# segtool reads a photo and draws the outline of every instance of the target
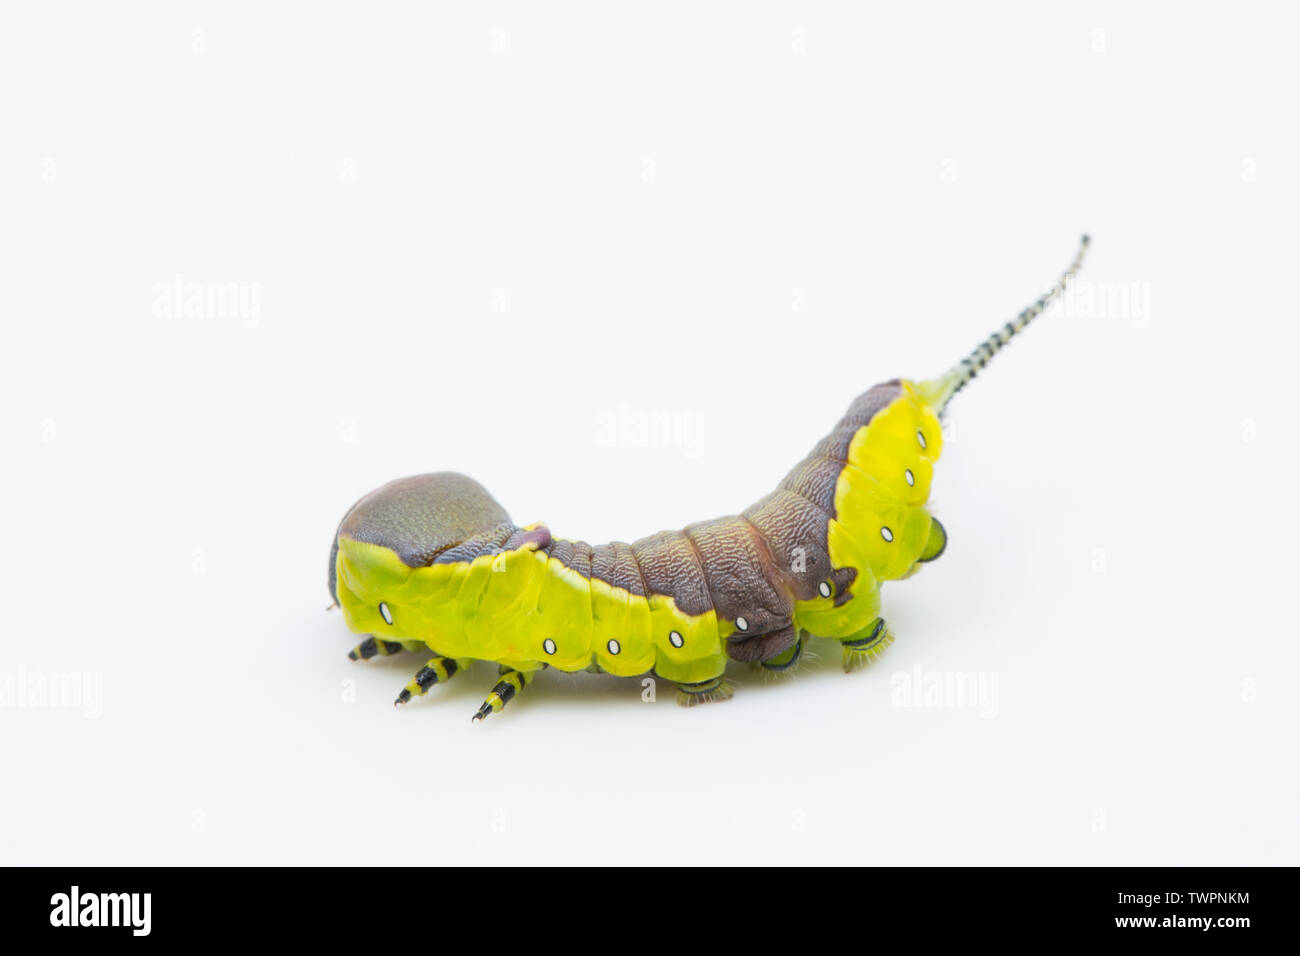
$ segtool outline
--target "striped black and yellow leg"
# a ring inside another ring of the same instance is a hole
[[[479,721],[492,714],[500,711],[534,679],[535,671],[521,671],[502,666],[500,679],[473,717],[473,721]]]
[[[784,652],[768,660],[760,661],[761,667],[769,673],[788,674],[792,672],[799,662],[802,656],[803,646],[803,634],[798,632],[794,644]]]
[[[689,707],[708,702],[729,700],[734,694],[734,688],[724,677],[720,676],[709,680],[691,683],[677,682],[678,691],[677,698],[679,705]]]
[[[402,652],[408,649],[405,645],[399,642],[381,640],[371,636],[352,649],[348,655],[349,659],[355,661],[366,661],[378,656],[391,656]]]
[[[399,694],[394,703],[398,706],[406,703],[414,696],[422,696],[427,693],[428,689],[436,684],[445,682],[469,665],[470,661],[466,659],[457,659],[435,656],[428,661]]]
[[[842,639],[844,669],[846,673],[854,671],[871,663],[893,642],[894,636],[882,618],[877,618],[872,624],[853,635]]]

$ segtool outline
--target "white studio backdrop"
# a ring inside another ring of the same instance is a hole
[[[0,377],[6,511],[0,721],[6,776],[0,862],[58,864],[165,863],[719,862],[1252,864],[1300,862],[1294,578],[1296,164],[1294,13],[1279,5],[944,5],[673,3],[631,4],[9,3],[0,14]],[[1086,229],[1095,240],[1074,296],[1047,314],[956,399],[931,501],[952,539],[941,560],[883,593],[896,644],[869,671],[845,677],[831,645],[791,681],[771,684],[740,668],[733,702],[683,711],[662,682],[651,704],[638,681],[546,674],[501,716],[470,724],[496,673],[487,664],[398,713],[390,702],[422,662],[410,656],[350,665],[351,636],[325,606],[329,535],[356,497],[396,476],[452,468],[478,477],[521,523],[543,519],[560,536],[622,541],[743,508],[772,488],[868,386],[891,377],[936,375],[1051,285]]]

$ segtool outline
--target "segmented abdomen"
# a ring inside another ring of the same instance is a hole
[[[596,544],[552,538],[544,524],[517,528],[480,485],[459,475],[438,474],[394,482],[358,503],[340,527],[330,568],[340,568],[342,590],[330,585],[354,628],[392,637],[419,638],[441,656],[491,659],[526,670],[545,663],[567,671],[597,666],[626,677],[651,670],[673,681],[696,682],[720,675],[727,659],[767,660],[791,648],[799,628],[826,637],[850,636],[873,621],[879,610],[878,582],[903,575],[922,552],[931,522],[923,507],[941,440],[937,421],[905,381],[880,384],[859,397],[832,431],[767,495],[742,513],[652,535],[632,543]],[[431,538],[425,529],[447,525],[452,532]]]
[[[628,545],[618,542],[592,548],[581,542],[557,541],[548,549],[550,558],[584,579],[590,595],[593,627],[591,651],[598,666],[621,674],[653,657],[655,669],[675,676],[698,660],[715,666],[721,654],[736,660],[766,660],[789,650],[796,638],[796,618],[816,625],[823,636],[844,636],[868,624],[879,613],[878,582],[915,559],[917,528],[928,527],[928,516],[917,508],[928,490],[924,430],[930,427],[906,383],[892,380],[860,395],[834,429],[784,478],[776,490],[742,513],[651,535]],[[898,430],[917,424],[916,451],[896,447]],[[877,430],[878,447],[871,446],[867,429],[884,413],[898,419]],[[870,545],[872,534],[879,535],[884,554],[876,554]],[[924,488],[915,488],[917,472],[924,476]],[[902,494],[896,488],[908,480],[914,481]],[[898,524],[898,540],[887,522]],[[631,610],[644,604],[645,614]]]

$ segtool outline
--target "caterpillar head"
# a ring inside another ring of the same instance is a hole
[[[499,503],[476,481],[458,473],[442,472],[409,477],[390,482],[360,499],[347,511],[338,528],[331,547],[328,572],[329,590],[351,630],[393,640],[409,636],[402,623],[414,619],[410,599],[421,590],[405,587],[414,570],[440,563],[465,561],[519,546],[526,539],[535,545],[550,542],[544,525],[530,530],[519,529]]]

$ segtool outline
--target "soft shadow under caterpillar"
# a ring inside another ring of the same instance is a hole
[[[877,385],[858,397],[841,420],[781,482],[775,491],[740,513],[639,539],[593,546],[554,537],[543,523],[519,527],[479,483],[447,471],[396,480],[363,497],[346,513],[335,535],[329,563],[329,588],[350,630],[370,635],[349,654],[356,661],[407,650],[433,653],[396,700],[399,705],[449,679],[475,659],[498,662],[502,677],[474,716],[477,720],[501,709],[545,666],[571,671],[594,669],[625,677],[651,673],[676,683],[682,704],[729,698],[732,692],[724,676],[728,660],[755,662],[775,672],[795,665],[807,635],[839,640],[847,671],[869,662],[893,640],[880,614],[881,583],[907,576],[943,552],[947,533],[926,509],[933,469],[942,449],[941,415],[952,396],[1060,293],[1080,265],[1089,241],[1085,235],[1073,262],[1051,289],[942,376],[919,382],[897,379]]]

